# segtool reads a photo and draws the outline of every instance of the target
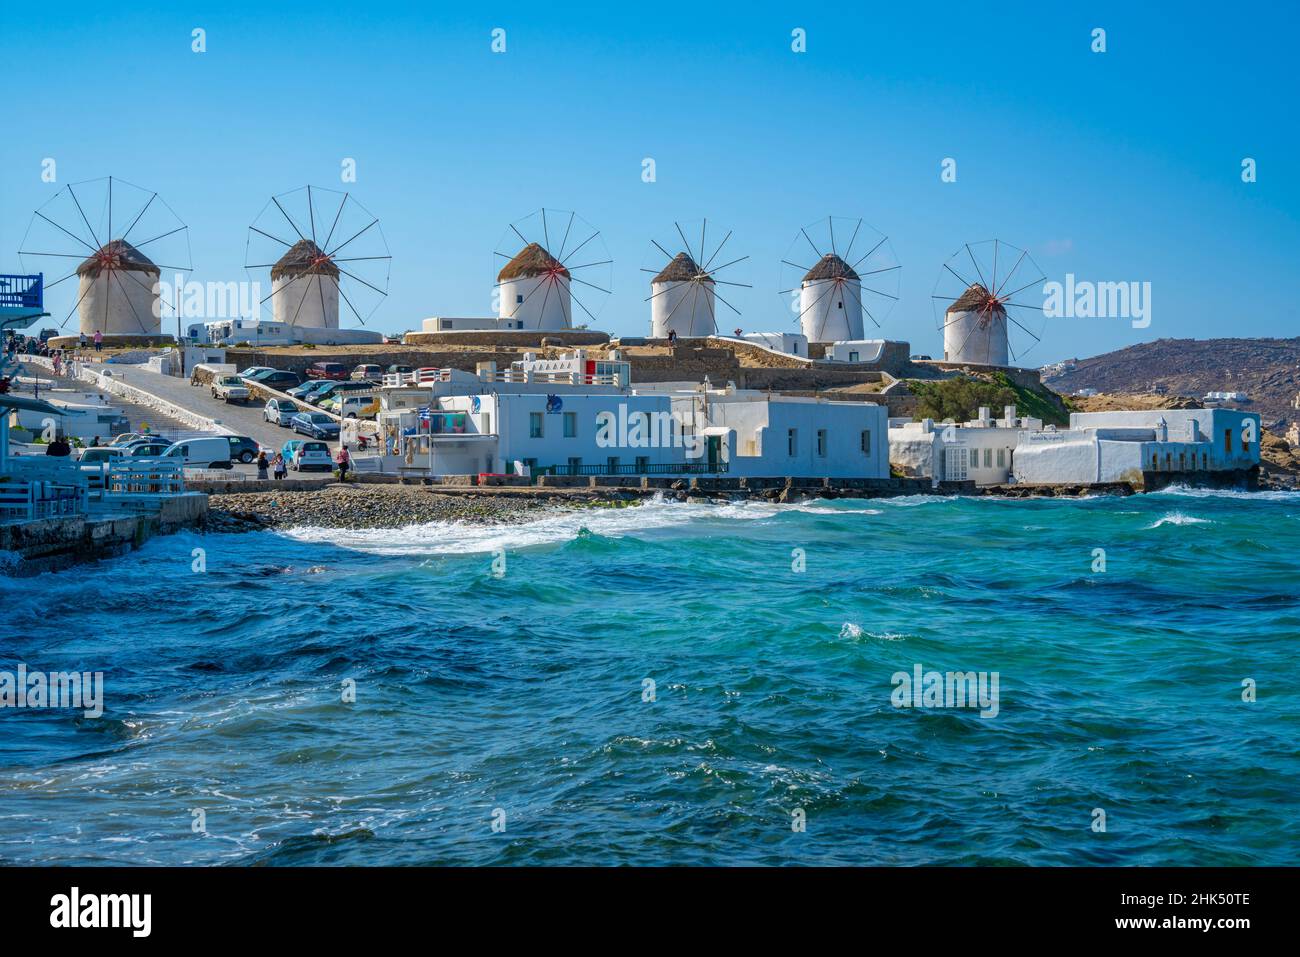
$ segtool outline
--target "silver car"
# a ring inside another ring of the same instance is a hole
[[[282,427],[288,427],[292,419],[299,411],[292,403],[279,399],[269,399],[264,408],[264,421],[273,422]]]

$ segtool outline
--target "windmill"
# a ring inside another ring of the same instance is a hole
[[[1043,284],[1045,276],[1026,251],[998,239],[964,244],[942,267],[932,298],[937,324],[943,335],[945,362],[1005,366],[1018,359],[1040,341],[1045,320],[1042,295],[1032,291]]]
[[[549,330],[560,330],[573,328],[572,304],[576,304],[593,323],[612,290],[612,260],[599,231],[573,212],[544,208],[508,226],[497,246],[496,262],[505,261],[498,272],[495,285],[499,323],[506,328]],[[517,247],[516,253],[500,251]],[[581,295],[572,287],[581,286]]]
[[[864,339],[864,313],[878,329],[899,298],[900,267],[887,236],[861,219],[829,216],[799,229],[782,264],[781,296],[791,296],[791,308],[809,342],[854,341]]]
[[[112,337],[158,338],[161,333],[164,304],[160,296],[161,269],[182,273],[192,271],[187,227],[157,193],[111,176],[66,185],[34,213],[19,251],[26,270],[29,262],[61,275],[44,286],[46,292],[76,278],[78,292],[59,328],[65,327],[75,311],[79,314],[79,332],[90,336],[97,331]]]
[[[703,219],[699,224],[674,222],[674,233],[663,243],[653,239],[648,256],[651,265],[642,267],[642,272],[652,273],[651,293],[646,300],[651,303],[651,338],[667,338],[671,332],[681,337],[709,336],[718,333],[716,310],[718,301],[738,317],[742,312],[728,297],[735,297],[729,289],[725,297],[717,287],[724,286],[739,290],[751,288],[743,272],[749,259],[748,255],[735,255],[735,248],[728,245],[733,233]]]
[[[261,276],[260,270],[270,268],[271,290],[257,305],[271,301],[273,319],[290,327],[340,329],[340,298],[361,325],[365,324],[386,297],[392,259],[379,221],[349,193],[310,185],[271,197],[248,231],[245,266],[251,276]]]

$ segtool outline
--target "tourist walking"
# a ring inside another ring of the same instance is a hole
[[[287,473],[287,464],[282,452],[276,452],[273,461],[273,472],[275,480],[283,480]]]
[[[100,330],[96,329],[93,336],[94,347],[96,352],[98,353],[102,351],[103,336]]]
[[[83,331],[79,333],[78,339],[79,349],[84,350],[86,349],[88,342],[86,334]]]
[[[339,482],[345,482],[348,469],[350,465],[350,457],[346,445],[340,443],[340,448],[335,458],[339,473]]]
[[[61,374],[62,362],[61,353],[57,350],[52,353],[53,372],[56,376]]]
[[[260,450],[257,459],[257,478],[260,480],[266,480],[268,477],[268,469],[269,463],[265,451]]]

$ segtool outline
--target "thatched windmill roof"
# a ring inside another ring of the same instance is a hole
[[[1005,310],[1000,301],[996,300],[983,285],[977,282],[970,285],[960,297],[947,307],[946,313],[977,311],[986,311],[996,314],[1005,315]]]
[[[315,274],[338,278],[340,274],[339,268],[316,243],[308,239],[302,239],[291,247],[271,268],[271,277],[273,281],[286,277]]]
[[[680,252],[673,258],[663,270],[652,279],[652,283],[698,281],[713,284],[714,280],[707,273],[703,273],[693,259],[686,252]]]
[[[76,275],[97,278],[106,269],[115,269],[160,274],[159,268],[146,256],[124,239],[114,239],[100,247],[98,251],[83,261],[76,269]]]
[[[837,255],[833,253],[828,253],[823,256],[807,273],[803,278],[803,282],[839,279],[856,280],[860,278],[853,268]]]
[[[502,282],[520,278],[532,277],[554,273],[567,278],[569,273],[562,263],[536,242],[530,242],[500,270],[497,279]]]

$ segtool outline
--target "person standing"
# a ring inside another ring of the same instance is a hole
[[[56,376],[61,375],[61,371],[62,361],[60,352],[56,350],[52,352],[52,357],[53,371]]]
[[[87,337],[83,330],[79,334],[78,338],[79,350],[85,350],[87,346]]]
[[[350,457],[345,444],[340,443],[340,448],[335,458],[339,473],[339,482],[345,482],[348,469],[350,465]]]
[[[98,353],[102,351],[103,336],[100,330],[96,329],[93,336],[94,346],[96,352]]]
[[[283,480],[287,473],[287,464],[282,452],[276,452],[273,461],[273,472],[275,480]]]
[[[257,459],[257,478],[260,480],[266,480],[268,477],[268,467],[269,463],[266,454],[265,450],[260,450]]]

